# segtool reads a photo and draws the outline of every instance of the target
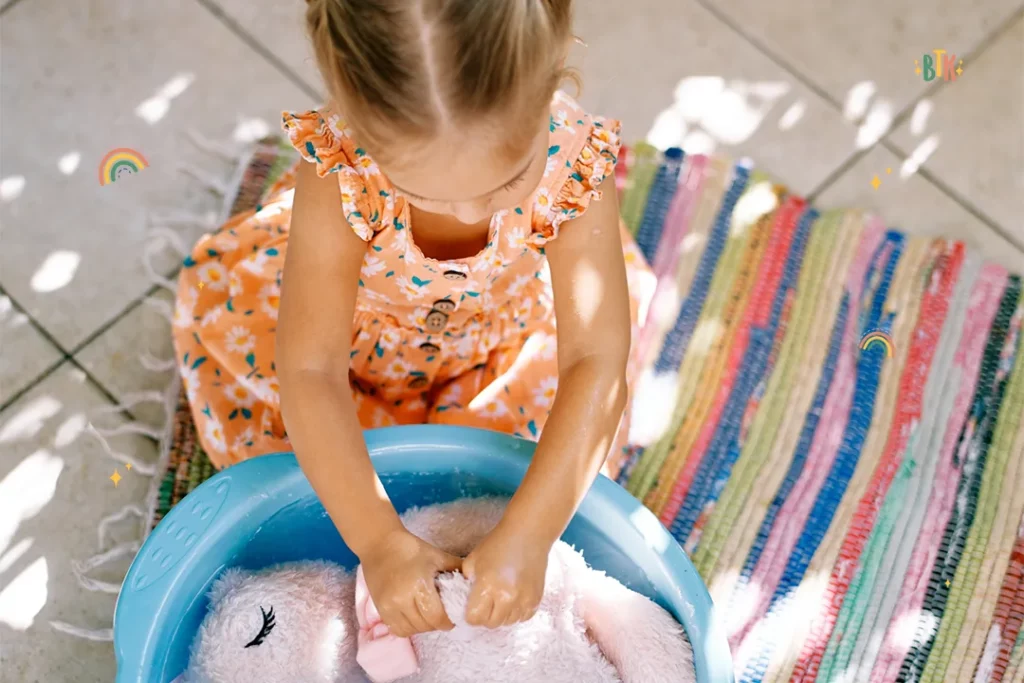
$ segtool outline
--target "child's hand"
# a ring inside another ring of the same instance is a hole
[[[473,582],[466,610],[466,619],[469,624],[494,628],[527,620],[533,616],[543,595],[546,570],[550,548],[527,532],[499,524],[463,562],[463,574]]]
[[[444,609],[435,581],[437,574],[460,570],[463,560],[438,549],[405,530],[401,529],[388,534],[371,551],[360,558],[367,587],[381,618],[393,634],[399,637],[409,637],[417,633],[439,630],[451,630],[453,626]]]

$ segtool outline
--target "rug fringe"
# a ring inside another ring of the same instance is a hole
[[[217,178],[214,173],[195,165],[187,164],[182,164],[177,167],[178,171],[190,176],[199,182],[208,190],[222,197],[226,196],[231,190],[228,182]]]
[[[105,437],[109,437],[126,434],[132,434],[145,436],[157,441],[161,438],[162,430],[141,422],[128,422],[120,425],[114,428],[100,428],[93,426],[96,432]]]
[[[160,487],[170,458],[174,425],[174,414],[181,385],[174,358],[162,359],[143,352],[138,356],[140,365],[147,371],[160,372],[175,371],[164,391],[141,391],[126,395],[120,403],[95,410],[92,417],[125,412],[143,403],[158,403],[163,406],[165,417],[162,428],[135,421],[128,422],[112,428],[96,427],[91,419],[85,430],[98,441],[108,458],[130,466],[133,473],[151,478],[143,504],[132,503],[103,518],[97,526],[97,543],[101,552],[83,560],[72,561],[71,570],[80,587],[91,592],[118,594],[122,584],[91,578],[88,573],[117,559],[136,554],[151,531],[158,507]],[[236,168],[227,181],[218,178],[211,172],[195,166],[184,166],[179,169],[222,197],[221,211],[202,214],[174,210],[149,212],[146,221],[149,239],[142,254],[143,267],[152,282],[173,293],[178,289],[175,281],[157,272],[151,260],[163,249],[169,248],[183,256],[189,252],[186,242],[196,237],[176,228],[198,228],[206,232],[223,223],[231,209],[236,191],[231,184],[240,180],[257,146],[252,146],[247,150],[233,150],[230,145],[212,141],[191,130],[188,138],[201,150],[235,163]],[[142,435],[158,441],[158,456],[154,462],[146,462],[130,454],[116,451],[106,438],[126,434]],[[52,628],[73,637],[96,642],[113,641],[113,628],[88,629],[57,620],[49,622]],[[138,518],[141,526],[139,540],[121,543],[106,550],[112,525],[134,516]],[[174,310],[169,301],[149,296],[142,302],[158,312],[169,324],[173,324]]]
[[[97,642],[113,642],[113,628],[92,630],[82,628],[60,621],[51,621],[49,625],[56,630],[81,639]]]
[[[148,231],[147,236],[154,241],[161,240],[176,252],[182,257],[186,256],[190,252],[178,233],[167,227],[154,227]]]
[[[153,390],[127,393],[124,399],[116,405],[102,407],[91,411],[93,416],[122,413],[144,403],[158,403],[166,405],[166,398],[163,392]],[[158,359],[148,354],[140,354],[139,358],[140,362],[147,370],[154,369],[161,371],[173,369],[175,364],[173,359],[164,360]]]
[[[146,370],[154,372],[165,372],[175,369],[176,365],[176,361],[174,358],[162,359],[157,358],[147,353],[143,353],[139,355],[139,362]],[[159,396],[157,400],[164,403],[164,396]]]
[[[86,431],[94,437],[100,444],[105,454],[113,460],[129,465],[138,474],[150,476],[155,473],[153,465],[144,462],[131,455],[119,451],[115,451],[109,443],[105,436],[91,423],[86,426]]]
[[[156,310],[169,324],[173,323],[174,314],[171,304],[165,300],[153,297],[149,297],[142,303]]]
[[[72,562],[72,570],[80,586],[92,592],[104,592],[116,595],[120,591],[121,583],[104,582],[88,577],[87,572],[127,555],[137,553],[141,545],[137,540],[120,544],[103,553],[98,554],[85,560]],[[127,516],[129,512],[141,514],[142,510],[132,504],[124,508],[119,512],[105,518],[101,524],[120,520]]]
[[[193,129],[187,129],[186,134],[192,144],[198,149],[218,157],[225,161],[235,164],[239,163],[244,156],[244,152],[242,152],[237,144],[228,143],[215,141],[207,138],[197,130]]]
[[[146,273],[151,282],[164,288],[173,293],[177,288],[177,283],[159,274],[153,265],[151,260],[160,250],[164,248],[165,242],[161,239],[148,242],[145,246],[142,261],[143,266]]]
[[[147,217],[147,224],[156,227],[199,227],[205,230],[211,230],[217,227],[216,213],[210,212],[201,214],[192,212],[177,210],[169,210],[161,211],[157,210],[149,213]]]

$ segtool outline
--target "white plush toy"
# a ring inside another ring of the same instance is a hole
[[[546,575],[545,592],[537,613],[529,621],[492,630],[467,625],[464,615],[470,584],[461,574],[446,574],[437,578],[442,600],[455,628],[450,631],[415,635],[409,652],[414,672],[400,679],[401,683],[510,683],[542,681],[549,683],[686,683],[695,681],[692,649],[680,625],[665,610],[606,575],[588,567],[580,553],[559,541],[552,550]],[[299,562],[257,571],[228,570],[211,588],[210,609],[195,640],[188,672],[182,677],[189,683],[363,683],[373,680],[357,661],[357,656],[372,671],[366,652],[367,631],[362,615],[357,621],[356,575],[328,562]],[[453,554],[465,556],[499,521],[507,500],[490,498],[465,500],[407,511],[402,518],[409,531]]]

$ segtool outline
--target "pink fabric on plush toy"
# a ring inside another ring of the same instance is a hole
[[[391,634],[387,626],[383,623],[370,595],[360,566],[356,573],[355,605],[357,621],[359,628],[357,639],[357,661],[369,677],[373,683],[388,683],[419,672],[418,660],[410,639],[397,637]]]

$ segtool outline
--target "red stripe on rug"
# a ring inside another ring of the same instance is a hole
[[[884,451],[867,490],[860,500],[831,575],[824,597],[825,611],[819,614],[802,648],[791,678],[791,683],[802,683],[814,681],[851,581],[894,476],[899,469],[915,424],[919,422],[923,409],[923,392],[964,256],[963,244],[945,242],[923,293],[922,301],[908,354],[907,365],[901,377],[897,397],[898,407],[892,422]]]
[[[805,205],[804,200],[798,197],[787,197],[777,212],[766,253],[761,262],[757,278],[754,282],[755,292],[746,309],[734,343],[710,413],[706,418],[698,438],[687,457],[685,465],[671,492],[669,500],[659,517],[664,525],[670,526],[681,508],[708,446],[718,427],[720,419],[734,386],[741,363],[749,345],[751,326],[765,326],[768,322],[774,297],[784,274],[787,254],[795,234],[799,218]]]

